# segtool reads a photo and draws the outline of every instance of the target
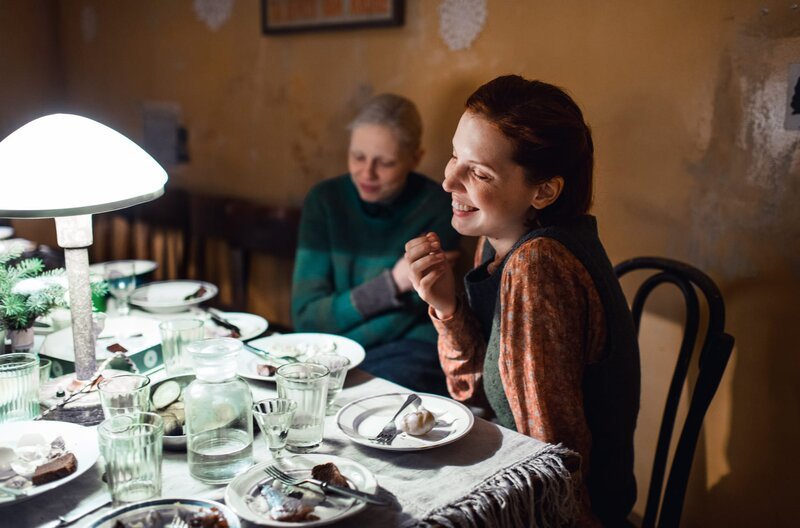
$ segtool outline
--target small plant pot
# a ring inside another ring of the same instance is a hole
[[[12,329],[7,330],[11,345],[11,352],[26,352],[31,350],[34,345],[34,330],[33,327],[18,330]]]

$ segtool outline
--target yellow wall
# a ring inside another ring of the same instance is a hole
[[[594,131],[597,153],[596,214],[612,262],[643,254],[665,255],[692,263],[708,271],[721,286],[728,308],[728,330],[738,339],[734,357],[705,424],[684,513],[686,526],[762,526],[795,524],[797,515],[800,431],[798,423],[800,343],[796,305],[800,294],[800,210],[798,206],[798,133],[782,130],[788,62],[800,62],[800,9],[791,10],[789,2],[746,0],[669,1],[613,0],[604,2],[489,0],[486,26],[470,49],[450,52],[439,36],[438,0],[408,0],[404,27],[268,36],[261,35],[258,1],[236,1],[230,19],[214,32],[196,17],[192,1],[120,0],[66,0],[56,3],[0,0],[0,127],[6,132],[51,103],[46,94],[63,69],[62,95],[69,110],[91,116],[137,139],[142,138],[141,106],[144,101],[179,102],[189,134],[191,162],[170,172],[175,186],[243,196],[268,203],[298,205],[313,183],[345,171],[346,123],[360,103],[373,93],[392,90],[418,101],[426,125],[424,172],[440,179],[462,102],[477,85],[501,73],[520,73],[567,87],[583,107]],[[660,417],[652,406],[664,368],[652,359],[656,347],[666,352],[676,339],[676,316],[658,309],[644,330],[648,333],[643,412],[637,446],[644,450]],[[641,455],[636,469],[646,482],[648,459]],[[264,297],[287,295],[286,291],[257,291]]]

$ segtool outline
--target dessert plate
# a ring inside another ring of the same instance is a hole
[[[0,424],[0,446],[15,447],[20,437],[24,434],[39,433],[48,443],[60,436],[64,439],[66,451],[72,452],[77,460],[77,470],[71,474],[58,480],[37,486],[31,486],[25,489],[25,494],[13,497],[3,493],[4,488],[0,484],[0,507],[15,504],[51,490],[69,482],[84,473],[94,465],[99,456],[99,451],[96,432],[92,429],[75,424],[57,421],[20,421]]]
[[[184,280],[154,282],[138,287],[130,297],[130,303],[153,313],[172,313],[186,311],[192,306],[197,305],[210,299],[217,295],[218,290],[216,286],[208,282]]]
[[[410,393],[395,393],[366,397],[347,404],[337,413],[336,420],[338,428],[353,441],[359,444],[379,449],[394,451],[412,451],[436,448],[456,441],[468,433],[474,424],[474,416],[466,406],[451,399],[432,394],[418,393],[422,401],[421,406],[430,411],[436,418],[436,423],[433,429],[424,435],[416,436],[401,432],[390,445],[378,444],[369,440],[377,435],[405,401]],[[410,406],[403,414],[415,411],[414,407]]]
[[[225,503],[242,519],[260,525],[275,527],[320,526],[334,523],[356,514],[366,507],[365,502],[329,494],[324,501],[316,505],[313,513],[319,520],[291,522],[273,520],[267,513],[259,512],[257,498],[263,485],[270,486],[274,480],[263,471],[265,467],[275,465],[293,477],[305,478],[311,476],[311,469],[316,465],[333,462],[348,481],[352,488],[373,494],[377,492],[378,484],[374,476],[366,467],[355,461],[339,456],[319,454],[306,454],[283,457],[277,461],[272,460],[258,464],[236,477],[227,487],[225,493]]]
[[[162,498],[158,499],[147,500],[126,505],[112,511],[93,522],[88,528],[112,528],[120,524],[126,526],[153,526],[144,522],[146,516],[156,513],[163,523],[155,524],[156,527],[169,528],[177,507],[183,512],[197,513],[201,511],[208,512],[213,508],[220,512],[224,517],[226,524],[229,528],[239,528],[240,524],[237,516],[227,507],[215,501],[186,498]]]
[[[264,351],[276,357],[285,356],[294,356],[300,361],[308,359],[317,353],[335,351],[335,353],[348,358],[350,362],[349,370],[353,368],[362,362],[365,357],[365,350],[359,343],[348,338],[332,334],[316,333],[290,333],[286,334],[277,334],[249,341],[249,345]],[[257,371],[257,365],[267,363],[278,366],[286,361],[277,360],[273,363],[245,349],[239,355],[237,371],[238,375],[249,379],[265,381],[274,381],[276,377],[259,375]]]
[[[134,273],[137,277],[154,271],[159,266],[156,262],[148,260],[132,260],[134,264]],[[114,263],[120,261],[109,261],[107,262],[96,263],[89,266],[90,274],[97,275],[103,277],[105,265]]]
[[[267,330],[268,326],[267,320],[260,316],[253,314],[241,312],[218,312],[225,320],[240,328],[240,340],[247,340],[252,339],[260,335]],[[209,317],[205,325],[205,333],[207,338],[226,337],[230,337],[231,331],[214,323]],[[202,315],[203,319],[209,316]]]

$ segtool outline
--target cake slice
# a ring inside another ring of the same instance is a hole
[[[65,454],[37,467],[32,477],[32,481],[34,485],[39,485],[48,483],[65,477],[73,473],[77,470],[77,460],[73,453],[67,452]]]
[[[317,465],[312,468],[312,478],[331,484],[346,488],[349,487],[347,480],[340,472],[337,466],[334,463],[330,462],[329,463]]]

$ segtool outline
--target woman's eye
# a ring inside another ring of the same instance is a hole
[[[474,168],[471,168],[470,171],[474,177],[475,176],[478,180],[483,181],[487,181],[490,179],[487,175],[482,173],[478,171]]]
[[[381,160],[380,162],[379,160],[379,165],[385,168],[390,168],[395,166],[397,162],[393,161],[389,161]]]

